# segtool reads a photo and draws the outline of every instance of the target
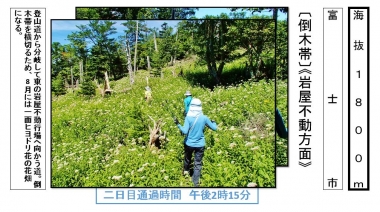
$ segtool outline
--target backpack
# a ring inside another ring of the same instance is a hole
[[[186,117],[187,114],[186,109],[186,107],[183,112],[183,116]],[[192,99],[192,98],[192,96],[187,106],[188,108],[191,103]]]

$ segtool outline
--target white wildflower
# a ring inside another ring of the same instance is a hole
[[[231,143],[229,146],[230,148],[234,148],[236,145],[236,143]]]
[[[119,180],[123,177],[121,176],[113,176],[112,179],[115,180]]]
[[[251,148],[252,151],[260,149],[259,148],[259,146],[255,146],[254,148]]]
[[[255,143],[251,142],[247,142],[245,145],[246,147],[251,146]]]

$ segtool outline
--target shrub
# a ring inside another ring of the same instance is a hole
[[[64,79],[60,73],[53,81],[52,79],[52,91],[53,95],[62,95],[66,94],[65,83]]]
[[[80,89],[81,88],[79,93],[82,95],[87,96],[95,96],[96,92],[96,87],[92,80],[91,79],[87,77],[88,78],[85,78],[83,83],[80,85]]]

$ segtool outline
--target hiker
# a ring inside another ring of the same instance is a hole
[[[145,99],[148,103],[152,98],[152,95],[151,88],[148,86],[144,88],[146,89],[145,93]]]
[[[184,104],[185,108],[183,114],[185,118],[187,114],[188,113],[190,104],[192,99],[192,93],[191,95],[190,91],[186,91],[186,93],[184,95],[186,96],[184,100]]]
[[[205,148],[205,144],[204,129],[206,126],[215,131],[217,130],[217,125],[214,120],[210,120],[207,116],[203,114],[202,109],[201,101],[197,98],[193,98],[190,105],[188,114],[186,115],[184,126],[181,126],[177,118],[173,118],[175,123],[182,133],[186,135],[184,142],[185,151],[184,160],[184,165],[182,175],[188,175],[189,173],[191,160],[192,158],[192,154],[194,151],[194,172],[192,178],[195,187],[199,187],[199,181],[201,173],[202,165],[202,160],[204,153]]]
[[[281,114],[279,110],[277,109],[279,108],[276,108],[275,115],[275,120],[276,130],[278,134],[281,138],[288,139],[288,132],[287,128],[286,128]]]

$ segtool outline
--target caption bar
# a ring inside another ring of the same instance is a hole
[[[96,203],[99,204],[259,204],[259,193],[258,189],[216,189],[212,188],[196,189],[171,189],[167,188],[163,189],[146,188],[136,189],[105,189],[96,189]]]

